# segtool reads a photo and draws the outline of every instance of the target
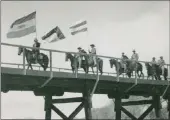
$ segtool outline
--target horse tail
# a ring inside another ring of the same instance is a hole
[[[141,63],[139,63],[140,67],[141,67],[141,71],[143,71],[143,67]]]
[[[168,69],[166,67],[165,69],[164,76],[165,80],[167,80],[168,73]]]
[[[103,62],[102,58],[99,62],[99,68],[102,75],[103,72]]]
[[[48,56],[46,55],[44,55],[43,60],[44,66],[44,70],[46,70],[48,68],[49,60]]]

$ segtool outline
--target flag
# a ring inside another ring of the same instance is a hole
[[[7,34],[7,38],[17,38],[25,36],[30,34],[34,32],[36,32],[36,21],[35,19],[36,15],[36,11],[32,13],[19,19],[18,19],[12,23],[9,30]]]
[[[78,28],[79,27],[83,25],[87,24],[87,21],[83,21],[81,22],[76,24],[70,27],[70,29]]]
[[[58,26],[55,27],[55,28],[50,31],[45,35],[42,37],[42,40],[45,40],[49,42],[49,43],[58,41],[64,39],[65,39],[65,38],[64,34],[63,34]]]
[[[83,28],[79,30],[74,30],[74,31],[70,33],[73,35],[74,35],[80,32],[84,32],[87,31],[87,28]]]
[[[78,22],[69,28],[71,29],[71,34],[74,35],[80,32],[86,32],[87,31],[87,27],[84,26],[87,24],[87,21],[81,21],[83,22]]]

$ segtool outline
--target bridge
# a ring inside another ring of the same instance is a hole
[[[170,99],[169,78],[166,80],[147,80],[146,77],[138,78],[135,70],[135,76],[129,78],[124,75],[119,76],[118,73],[113,73],[105,72],[101,76],[98,71],[98,66],[96,74],[91,74],[93,73],[86,74],[82,71],[76,69],[76,73],[72,73],[70,69],[53,67],[52,61],[52,56],[55,52],[64,54],[67,53],[75,54],[79,54],[79,53],[54,50],[44,49],[41,48],[40,50],[49,52],[50,63],[47,71],[41,70],[40,66],[34,65],[34,69],[36,67],[39,69],[30,70],[26,69],[27,65],[25,60],[25,49],[23,54],[23,64],[7,63],[1,63],[1,91],[6,93],[9,91],[33,91],[36,96],[45,96],[45,106],[44,110],[46,111],[45,118],[47,120],[51,119],[51,110],[54,110],[61,118],[66,119],[73,119],[84,107],[85,111],[85,115],[86,119],[92,119],[91,111],[92,103],[91,99],[94,94],[107,94],[109,99],[115,99],[115,104],[116,120],[121,120],[121,112],[123,112],[132,119],[144,119],[154,108],[157,119],[160,117],[160,98],[168,100],[169,119],[170,117]],[[82,102],[68,117],[53,104],[57,103],[70,103],[73,102]],[[138,105],[142,105],[145,104],[151,104],[145,112],[137,118],[122,106]],[[52,99],[52,96],[63,96],[65,92],[82,93],[82,97],[78,97],[58,99]],[[131,96],[137,96],[152,97],[152,99],[148,100],[132,101],[122,102],[122,99],[127,99]],[[1,43],[1,45],[15,47],[22,47],[26,49],[32,49],[32,47],[23,46],[4,43]],[[113,58],[117,60],[121,60],[119,58],[104,56],[96,55],[97,58],[109,59],[108,60]],[[167,64],[166,67],[170,72],[170,65]],[[145,63],[145,61],[139,61],[141,64]],[[16,66],[14,67],[7,67],[7,65]]]

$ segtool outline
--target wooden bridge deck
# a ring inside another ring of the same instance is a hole
[[[159,95],[163,94],[168,85],[168,81],[150,80],[142,79],[138,79],[137,81],[137,85],[131,89],[132,90],[127,91],[131,86],[135,84],[135,78],[130,78],[132,79],[119,77],[119,82],[117,82],[117,77],[105,75],[103,75],[98,78],[100,79],[96,89],[95,94],[112,94],[118,90],[124,93],[131,95],[146,95],[150,96],[154,93]],[[50,71],[48,71],[26,70],[26,75],[24,75],[24,73],[23,69],[15,68],[13,68],[1,67],[1,89],[2,91],[6,90],[19,91],[32,91],[34,90],[43,84],[50,76]],[[79,73],[78,74],[77,79],[75,75],[76,74],[64,72],[53,72],[53,77],[51,81],[46,85],[46,87],[58,89],[59,88],[63,90],[65,92],[73,92],[80,93],[84,91],[85,84],[87,84],[90,90],[91,89],[93,88],[96,81],[96,75]],[[170,90],[168,87],[166,94],[170,94]]]

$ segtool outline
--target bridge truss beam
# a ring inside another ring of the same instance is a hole
[[[45,96],[45,103],[44,107],[45,115],[45,120],[51,120],[51,112],[52,110],[56,112],[62,119],[71,120],[84,108],[85,112],[85,118],[88,119],[92,119],[92,112],[91,114],[92,103],[90,93],[91,95],[91,91],[87,86],[86,84],[85,87],[83,94],[82,92],[82,97],[67,98],[57,99],[53,99],[52,96],[63,96],[63,90],[59,88],[57,89],[43,88],[35,90],[34,93],[37,96]],[[58,103],[56,104],[63,103],[73,103],[75,102],[80,102],[80,104],[68,117],[54,105],[54,104]],[[56,90],[57,92],[57,93],[55,92]]]
[[[141,120],[145,119],[146,116],[154,109],[155,109],[155,114],[156,118],[160,118],[161,114],[160,108],[161,110],[160,96],[156,95],[152,96],[152,99],[150,100],[145,100],[133,101],[121,102],[122,97],[120,96],[125,96],[120,94],[118,95],[115,97],[114,96],[115,102],[114,101],[115,106],[114,104],[115,108],[115,119],[117,120],[121,120],[121,111],[123,112],[129,117],[133,120]],[[130,106],[139,105],[143,105],[145,104],[149,104],[151,105],[147,108],[148,109],[144,111],[138,118],[136,117],[132,114],[125,108],[122,106]],[[169,99],[169,114],[170,112],[170,97]]]
[[[46,95],[45,98],[45,120],[51,120],[51,110],[55,111],[62,119],[66,119],[70,120],[74,118],[84,107],[85,111],[85,115],[86,119],[92,119],[91,108],[91,99],[87,93],[83,93],[83,97],[82,98],[78,97],[80,98],[72,98],[56,99],[52,99],[52,95]],[[69,103],[72,102],[81,102],[80,104],[68,117],[53,104],[56,103]]]

